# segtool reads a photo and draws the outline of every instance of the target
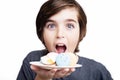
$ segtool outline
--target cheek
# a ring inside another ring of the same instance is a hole
[[[79,34],[80,36],[79,31],[80,30],[76,31],[72,34],[71,34],[70,38],[72,39],[70,39],[71,47],[76,48],[77,44],[78,46],[79,38]]]
[[[50,38],[51,40],[50,36],[51,34],[48,30],[44,29],[43,36],[45,42],[48,42],[49,40]]]
[[[72,37],[71,41],[72,45],[74,45],[76,48],[76,44],[77,45],[79,40],[79,36],[75,35],[77,36]]]
[[[46,47],[50,52],[51,50],[51,49],[53,46],[54,39],[54,35],[52,34],[48,31],[44,31],[43,36],[44,42]]]
[[[78,44],[79,39],[79,35],[71,35],[69,38],[69,43],[68,44],[70,48],[71,46],[71,49],[75,49]]]
[[[79,39],[80,33],[79,35],[79,30],[78,29],[76,30],[75,31],[71,33],[71,39],[73,42],[77,42],[77,44]]]
[[[45,35],[43,36],[44,38],[44,44],[47,50],[50,51],[51,51],[51,39],[47,36],[49,35]]]
[[[50,43],[50,39],[49,34],[45,31],[44,30],[43,37],[46,48]]]

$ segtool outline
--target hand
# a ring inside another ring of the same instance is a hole
[[[52,69],[50,70],[41,68],[37,66],[31,65],[31,69],[37,73],[35,80],[49,80],[55,78],[59,78],[64,77],[69,75],[76,70],[74,69],[76,68],[68,68],[57,70],[59,69]]]

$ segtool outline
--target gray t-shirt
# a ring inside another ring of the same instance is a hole
[[[109,72],[102,64],[91,59],[86,58],[82,57],[79,56],[78,64],[80,64],[83,66],[79,68],[76,68],[76,71],[74,72],[70,75],[69,76],[57,79],[52,79],[55,80],[113,80]],[[29,62],[32,61],[40,61],[40,57],[45,55],[49,52],[46,50],[39,50],[37,51],[33,51],[28,54],[23,61],[23,63],[19,72],[18,77],[17,75],[17,80],[34,80],[36,75],[36,74],[35,72],[31,70]]]

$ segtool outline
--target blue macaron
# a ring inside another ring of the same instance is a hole
[[[68,54],[64,53],[60,53],[58,56],[57,54],[56,61],[57,66],[69,66],[70,62],[70,56]]]

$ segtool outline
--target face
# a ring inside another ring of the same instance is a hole
[[[76,9],[74,8],[68,8],[64,9],[56,14],[50,17],[46,23],[45,28],[44,26],[43,37],[45,45],[49,52],[55,52],[59,53],[68,52],[72,52],[72,54],[75,50],[77,45],[78,45],[79,37],[80,30],[79,27],[78,16],[77,18],[78,13]]]

